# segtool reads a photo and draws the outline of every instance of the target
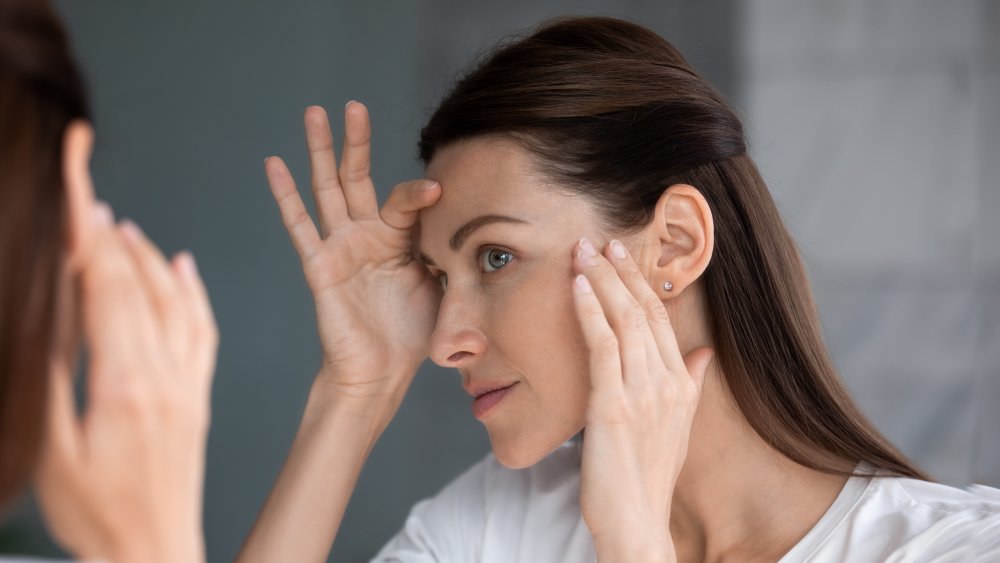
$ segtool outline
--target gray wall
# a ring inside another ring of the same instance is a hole
[[[805,257],[834,359],[864,410],[894,442],[940,480],[957,484],[975,481],[1000,486],[1000,453],[996,433],[1000,425],[1000,162],[1000,4],[992,0],[922,1],[900,0],[845,0],[805,3],[795,0],[752,0],[745,3],[738,65],[753,153]]]
[[[293,437],[319,357],[311,298],[263,177],[262,158],[282,154],[305,186],[309,184],[301,117],[305,105],[322,103],[336,117],[346,101],[355,97],[369,105],[374,121],[374,176],[383,199],[395,182],[422,176],[414,148],[420,127],[452,78],[477,53],[507,34],[555,15],[600,13],[635,19],[670,37],[715,84],[734,94],[734,16],[730,2],[586,2],[509,0],[504,2],[338,2],[327,0],[271,2],[241,0],[150,2],[58,0],[88,78],[96,112],[97,146],[92,167],[100,196],[111,202],[119,216],[133,217],[168,252],[192,248],[211,293],[222,336],[215,387],[206,484],[206,534],[210,561],[227,561],[236,553],[278,472]],[[489,450],[485,434],[472,415],[456,374],[428,364],[420,372],[400,412],[373,453],[354,496],[331,560],[363,561],[401,526],[410,505],[435,491]],[[0,530],[0,552],[12,549],[54,553],[29,505]]]

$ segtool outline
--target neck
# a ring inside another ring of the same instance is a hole
[[[844,477],[826,474],[797,464],[768,445],[753,429],[736,406],[717,370],[713,369],[707,376],[700,405],[693,425],[688,454],[673,495],[670,530],[680,560],[776,560],[795,545],[819,520],[836,498],[846,481]]]

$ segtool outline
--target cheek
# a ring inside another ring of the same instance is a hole
[[[563,418],[582,418],[589,390],[588,354],[576,316],[571,292],[572,276],[568,263],[565,269],[547,268],[521,283],[516,294],[505,300],[503,312],[491,318],[502,319],[506,326],[498,327],[499,332],[508,336],[501,342],[493,342],[502,348],[503,358],[524,376],[547,413]]]

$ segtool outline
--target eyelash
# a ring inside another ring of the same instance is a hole
[[[492,246],[481,246],[476,255],[476,264],[482,274],[485,275],[494,274],[511,263],[515,258],[513,253],[500,247]],[[499,252],[508,257],[506,262],[502,265],[490,271],[486,271],[483,266],[485,257],[492,252]],[[444,290],[447,286],[447,275],[441,272],[437,277],[441,284]]]

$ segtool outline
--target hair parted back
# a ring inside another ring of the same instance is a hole
[[[0,502],[8,501],[27,481],[36,463],[43,428],[50,347],[55,327],[56,285],[65,247],[66,201],[62,178],[62,139],[67,126],[72,120],[89,117],[82,80],[69,50],[66,33],[49,4],[42,0],[0,0]]]
[[[426,165],[444,145],[477,137],[498,137],[513,141],[533,155],[542,173],[561,189],[586,197],[601,211],[608,229],[622,233],[639,231],[651,221],[656,202],[667,187],[680,183],[692,185],[704,195],[713,213],[715,229],[714,257],[703,275],[716,356],[732,396],[750,424],[767,443],[795,462],[821,471],[842,474],[862,460],[891,474],[927,479],[925,475],[890,444],[860,412],[843,385],[826,351],[807,276],[796,248],[747,149],[741,121],[717,93],[664,38],[636,24],[603,16],[552,20],[529,35],[499,46],[453,86],[422,131],[418,150]]]

